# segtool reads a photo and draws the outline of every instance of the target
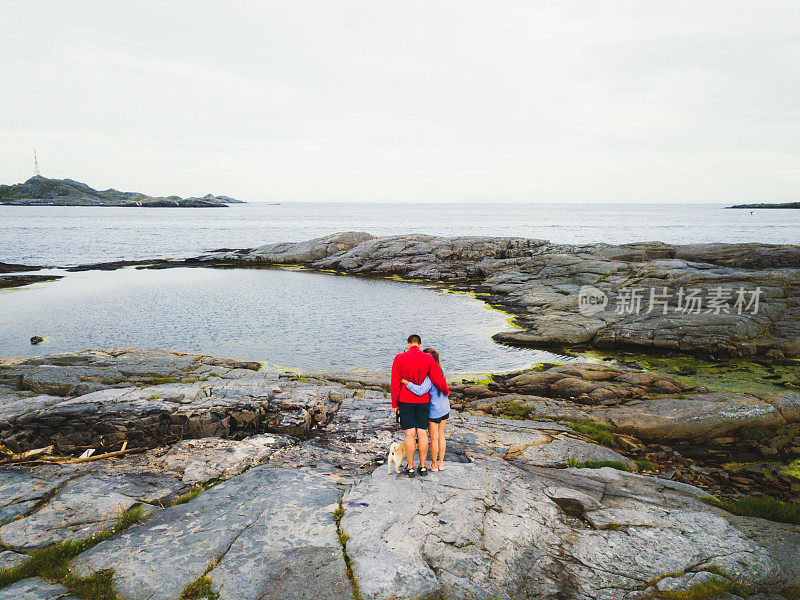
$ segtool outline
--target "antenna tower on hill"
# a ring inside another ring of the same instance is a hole
[[[35,149],[34,152],[34,172],[35,170],[34,176],[39,176],[41,175],[38,163],[38,159]]]

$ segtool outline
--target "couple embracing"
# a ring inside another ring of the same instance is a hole
[[[418,439],[419,453],[419,475],[427,475],[426,461],[428,450],[428,431],[431,438],[431,471],[437,472],[444,470],[445,439],[444,430],[450,411],[448,396],[449,390],[440,365],[438,352],[430,348],[421,349],[421,337],[413,333],[407,340],[408,350],[397,355],[394,360],[391,373],[391,388],[392,406],[399,417],[400,425],[404,432],[404,444],[393,444],[397,470],[403,457],[407,460],[406,476],[414,476],[415,447]]]

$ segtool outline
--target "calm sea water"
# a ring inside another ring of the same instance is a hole
[[[519,369],[538,361],[559,360],[554,354],[501,346],[490,339],[495,332],[509,328],[505,314],[487,309],[484,303],[464,294],[454,294],[407,283],[270,269],[255,270],[181,269],[154,271],[127,269],[110,272],[69,273],[63,280],[0,292],[0,355],[31,355],[122,346],[177,349],[302,368],[366,369],[388,371],[395,353],[405,349],[405,340],[410,332],[419,332],[425,343],[439,350],[447,373]],[[44,345],[32,346],[28,339],[35,334],[46,338]]]
[[[520,236],[564,243],[623,242],[657,240],[671,243],[734,242],[800,243],[800,210],[738,210],[726,210],[720,205],[692,205],[486,204],[356,204],[294,203],[275,206],[260,204],[236,205],[223,209],[114,208],[92,207],[24,207],[0,206],[0,261],[61,266],[93,262],[162,257],[189,257],[219,247],[251,247],[278,241],[299,241],[340,231],[359,230],[378,235],[421,233],[446,236],[463,235]]]
[[[469,296],[448,294],[413,284],[274,270],[179,269],[162,271],[127,270],[68,274],[60,281],[0,291],[0,355],[26,355],[120,346],[172,348],[306,368],[360,368],[388,370],[391,358],[411,331],[422,333],[424,341],[440,350],[449,372],[503,371],[560,358],[549,353],[507,348],[491,342],[491,335],[507,328],[506,317]],[[278,241],[298,241],[339,231],[359,230],[381,235],[421,232],[438,235],[500,235],[547,239],[561,243],[622,242],[656,240],[675,243],[752,241],[796,244],[800,238],[800,210],[727,210],[715,205],[451,205],[305,204],[250,204],[221,209],[161,209],[81,207],[0,207],[0,261],[60,266],[106,261],[192,256],[219,247],[251,247]],[[33,348],[28,341],[34,334],[47,338],[47,343]]]

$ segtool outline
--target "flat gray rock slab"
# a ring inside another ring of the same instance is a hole
[[[763,526],[785,540],[778,544],[762,538],[728,514],[701,502],[702,491],[691,486],[611,469],[557,469],[536,467],[516,461],[510,463],[497,456],[475,456],[472,464],[447,464],[445,472],[411,479],[377,470],[344,496],[343,530],[349,535],[348,550],[359,586],[365,600],[425,597],[438,594],[467,598],[565,597],[600,600],[634,600],[648,590],[648,582],[667,573],[683,574],[672,583],[684,589],[716,567],[759,588],[777,590],[795,584],[800,555],[786,551],[797,539],[782,527]]]
[[[538,421],[516,420],[473,413],[459,413],[452,410],[448,425],[453,441],[469,445],[476,449],[480,448],[489,453],[496,453],[503,455],[512,450],[521,450],[529,446],[546,443],[551,439],[551,433],[570,431],[568,427],[554,422],[544,421]]]
[[[131,351],[117,355],[106,354],[103,365],[89,361],[85,353],[30,359],[16,365],[0,366],[0,385],[28,377],[31,385],[24,391],[3,394],[0,398],[0,442],[15,452],[53,445],[58,454],[78,454],[90,447],[98,451],[118,450],[125,441],[132,447],[154,447],[172,444],[175,440],[215,437],[240,438],[265,432],[305,437],[315,428],[327,425],[333,417],[346,390],[342,384],[317,380],[310,382],[283,377],[276,370],[258,371],[234,365],[258,365],[202,356],[180,355],[163,352]],[[55,391],[41,383],[52,378],[86,381]],[[68,399],[42,395],[46,393],[72,396]],[[116,365],[110,374],[106,362]],[[150,373],[154,365],[160,365],[156,374]],[[193,469],[201,477],[201,470]]]
[[[79,600],[68,593],[65,587],[58,584],[52,584],[40,578],[29,578],[16,583],[0,590],[0,600]]]
[[[186,484],[194,484],[218,478],[227,479],[240,474],[250,468],[263,462],[278,449],[296,442],[293,438],[276,434],[260,434],[241,440],[224,439],[215,437],[180,441],[153,460],[156,466],[178,474]]]
[[[564,435],[559,435],[549,442],[527,447],[517,459],[535,465],[550,467],[564,467],[569,459],[581,462],[592,461],[614,461],[621,462],[630,467],[634,466],[633,461],[614,451],[604,446],[588,442]]]
[[[629,466],[633,465],[632,461],[612,450],[601,445],[578,439],[568,426],[550,421],[515,420],[470,413],[458,413],[453,410],[450,422],[452,427],[450,438],[451,445],[469,449],[474,453],[499,455],[511,460],[518,460],[533,465],[552,467],[564,467],[569,459],[580,461],[612,460],[622,462]]]
[[[780,564],[788,580],[800,581],[800,526],[789,524],[778,523],[762,519],[757,519],[738,516],[730,516],[729,519],[752,540],[761,546],[768,549],[770,553]]]
[[[722,437],[746,425],[770,426],[786,424],[787,420],[775,405],[745,393],[721,392],[712,392],[707,394],[691,394],[681,397],[646,398],[610,408],[596,408],[592,412],[605,418],[614,424],[620,431],[645,439],[662,440]],[[783,402],[788,407],[789,399]]]
[[[499,417],[493,417],[472,413],[454,413],[450,420],[453,428],[451,437],[452,441],[463,444],[470,448],[498,454],[510,460],[520,460],[532,465],[551,467],[564,467],[570,458],[582,462],[589,461],[609,460],[622,462],[631,467],[634,463],[622,455],[604,446],[577,438],[569,426],[552,421],[516,420]]]
[[[221,598],[241,600],[296,597],[297,589],[309,589],[309,598],[345,600],[353,597],[332,515],[338,505],[340,493],[333,478],[303,469],[279,468],[260,466],[212,488],[185,504],[161,510],[150,519],[97,546],[78,557],[73,564],[74,571],[82,576],[113,567],[118,594],[128,600],[175,600],[186,586],[208,572]]]
[[[363,597],[368,600],[426,597],[451,591],[465,598],[507,597],[505,588],[518,553],[536,540],[540,548],[556,552],[561,540],[551,526],[559,522],[559,508],[550,499],[526,485],[515,469],[500,459],[493,458],[479,464],[447,463],[445,472],[409,479],[379,469],[345,495],[346,513],[342,521],[342,529],[349,535],[348,550]]]
[[[7,550],[0,550],[0,569],[10,569],[22,563],[27,559],[27,555]]]
[[[570,572],[588,597],[593,597],[589,590],[628,590],[631,596],[642,584],[667,573],[685,573],[683,590],[693,581],[691,573],[703,573],[715,567],[756,587],[781,589],[796,579],[795,574],[800,565],[800,556],[795,552],[787,554],[785,546],[767,544],[749,534],[743,523],[766,523],[766,529],[779,537],[784,532],[783,526],[758,519],[742,519],[700,501],[707,493],[692,486],[607,468],[597,469],[535,469],[531,472],[539,481],[548,483],[545,493],[560,505],[591,525],[581,528],[572,523],[574,534],[565,549],[572,561]],[[576,495],[584,495],[578,502],[574,502]]]
[[[302,242],[284,242],[273,244],[268,244],[251,250],[245,253],[233,252],[215,253],[199,257],[200,260],[227,260],[249,262],[265,262],[285,264],[300,263],[324,258],[351,249],[364,241],[374,239],[370,234],[362,232],[342,232]]]
[[[5,420],[10,419],[19,415],[32,412],[52,406],[61,402],[65,401],[65,398],[56,396],[44,395],[26,396],[21,394],[15,390],[5,394],[0,393],[0,419]]]
[[[2,466],[0,470],[0,477],[3,483],[0,487],[0,524],[8,523],[34,509],[37,503],[54,492],[66,483],[72,474],[71,470],[63,467],[43,467],[35,470],[25,466]]]
[[[0,544],[11,549],[27,552],[67,539],[81,539],[111,527],[120,513],[137,503],[145,503],[150,511],[155,510],[184,487],[174,476],[157,473],[124,470],[124,466],[98,462],[84,465],[68,465],[55,469],[51,467],[8,467],[2,471],[4,478],[9,477],[11,485],[0,486],[0,499],[5,495],[10,502],[0,509],[0,514],[5,514],[5,523],[0,528]]]

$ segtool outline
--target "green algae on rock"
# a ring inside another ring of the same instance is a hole
[[[714,360],[701,356],[653,351],[649,352],[613,351],[571,346],[563,349],[567,354],[623,367],[644,370],[665,375],[686,383],[722,391],[733,391],[759,393],[790,392],[796,390],[800,393],[800,359],[792,358],[747,358],[743,357]]]

